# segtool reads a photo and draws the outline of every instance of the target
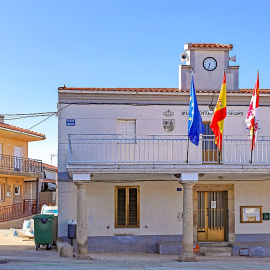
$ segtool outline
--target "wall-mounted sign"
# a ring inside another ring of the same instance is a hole
[[[177,215],[177,219],[178,221],[182,221],[183,219],[183,213],[182,212],[178,212]]]
[[[229,110],[231,111],[227,111],[227,116],[242,116],[244,115],[243,111],[237,110]],[[213,116],[214,112],[215,111],[210,111],[211,110],[207,111],[200,111],[200,114],[203,116]],[[181,114],[183,116],[187,116],[189,115],[189,111],[182,111]]]
[[[183,189],[181,188],[177,188],[177,191],[181,191]]]
[[[262,221],[262,206],[240,206],[240,222],[243,223],[261,223]]]
[[[216,209],[216,201],[211,201],[211,209]]]
[[[263,213],[263,220],[270,220],[270,213]]]
[[[66,119],[66,126],[75,126],[75,119]]]

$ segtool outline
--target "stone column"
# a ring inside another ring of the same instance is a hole
[[[183,240],[182,253],[179,257],[178,260],[184,262],[189,262],[196,261],[196,257],[193,252],[193,186],[198,179],[198,174],[182,174],[179,180],[179,181],[183,186]]]
[[[90,180],[90,176],[89,174],[89,179],[88,181],[88,175],[86,176],[87,180],[86,178],[85,180],[85,175],[73,175],[74,184],[77,186],[77,236],[76,234],[77,240],[77,255],[79,259],[86,259],[90,258],[88,254],[88,240],[87,219],[88,221],[87,214],[87,201],[86,188],[87,182],[88,184]]]

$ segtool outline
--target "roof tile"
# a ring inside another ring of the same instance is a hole
[[[233,45],[231,44],[227,44],[211,43],[187,43],[188,48],[224,48],[233,49]]]
[[[177,88],[84,88],[64,87],[59,87],[58,90],[72,91],[77,92],[83,92],[81,91],[88,92],[104,92],[108,91],[115,92],[156,92],[161,93],[165,92],[186,93],[190,91],[188,90],[180,90]],[[253,89],[239,89],[239,91],[233,91],[227,90],[228,93],[252,93]],[[219,92],[219,90],[196,90],[196,92],[200,93]],[[260,89],[260,93],[263,93],[270,94],[270,89]]]
[[[40,133],[35,132],[27,129],[25,129],[11,125],[4,123],[0,123],[0,129],[2,128],[9,129],[9,130],[21,132],[26,133],[30,135],[33,135],[38,136],[43,138],[41,139],[45,139],[45,135]]]

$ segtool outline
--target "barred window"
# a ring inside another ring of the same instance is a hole
[[[139,227],[140,212],[139,191],[139,187],[115,187],[115,227]]]
[[[136,120],[117,120],[117,133],[119,136],[119,143],[123,143],[121,144],[128,143],[132,144],[136,143]]]

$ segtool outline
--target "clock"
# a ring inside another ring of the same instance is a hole
[[[215,70],[217,66],[217,62],[215,58],[211,57],[208,57],[204,59],[203,62],[203,66],[207,71],[211,71]]]

